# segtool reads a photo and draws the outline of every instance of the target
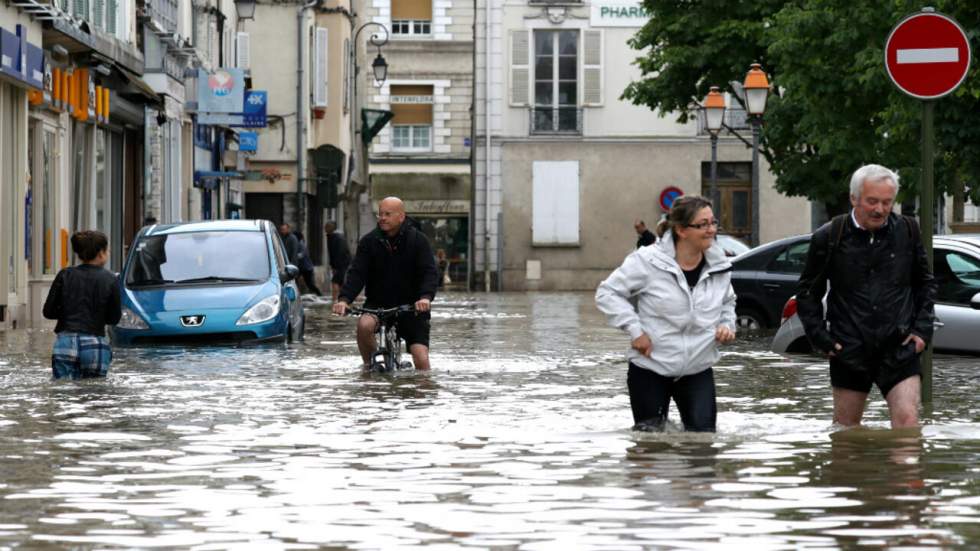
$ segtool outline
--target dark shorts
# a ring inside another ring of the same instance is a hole
[[[832,386],[866,393],[870,392],[872,384],[876,385],[884,398],[897,385],[909,377],[921,375],[920,355],[914,352],[914,341],[888,354],[880,355],[873,359],[866,359],[860,362],[860,367],[855,367],[855,362],[843,362],[835,358],[830,359],[830,373]]]
[[[410,346],[414,344],[420,344],[429,347],[430,329],[430,314],[426,313],[417,315],[414,313],[404,313],[398,316],[396,323],[397,333],[400,338],[405,342],[406,350],[410,351]]]
[[[343,269],[331,270],[331,282],[339,285],[343,285],[345,276],[347,271],[347,265],[341,268]]]
[[[66,332],[61,332],[56,335],[52,356],[52,362],[53,378],[58,379],[66,378],[75,379],[94,377],[106,377],[112,358],[112,353],[108,338],[85,334]]]

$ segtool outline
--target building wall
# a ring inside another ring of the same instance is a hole
[[[503,289],[591,289],[620,262],[635,242],[632,218],[657,219],[659,192],[668,185],[677,186],[687,194],[701,192],[701,165],[711,159],[709,137],[698,132],[697,122],[677,123],[675,114],[664,115],[618,99],[627,85],[641,76],[632,62],[640,55],[626,44],[639,27],[592,26],[590,15],[593,0],[580,5],[534,5],[518,0],[491,1],[487,30],[487,0],[476,1],[474,152],[474,270],[479,276],[487,263],[493,279],[500,257],[503,261]],[[577,101],[582,113],[580,132],[558,135],[531,133],[531,105],[534,93],[534,30],[578,30]],[[531,166],[534,161],[576,160],[580,164],[579,231],[582,241],[576,246],[553,248],[531,246],[532,180]],[[763,162],[760,168],[760,238],[762,242],[810,230],[810,207],[806,199],[782,197],[774,188],[774,179]],[[601,101],[596,105],[584,105],[584,31],[601,32]],[[519,58],[512,50],[512,33],[527,33],[530,55],[527,101],[511,94]],[[750,162],[752,152],[730,137],[721,138],[719,161]],[[526,279],[527,260],[541,260],[541,279]],[[488,127],[491,147],[487,150]]]

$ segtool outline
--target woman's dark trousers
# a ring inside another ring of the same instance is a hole
[[[685,430],[699,432],[715,432],[717,412],[715,388],[712,368],[699,373],[679,378],[665,377],[647,369],[641,368],[630,362],[627,380],[632,411],[636,430],[657,431],[662,430],[666,422],[670,400],[673,399],[677,405]]]

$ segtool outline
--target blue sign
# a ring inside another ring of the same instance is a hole
[[[256,132],[244,131],[238,133],[239,139],[239,151],[244,152],[256,152],[258,147],[258,135]]]
[[[267,127],[267,114],[268,92],[261,90],[246,90],[244,98],[243,121],[245,127]]]
[[[44,67],[43,51],[38,47],[27,42],[27,29],[22,25],[17,25],[16,34],[0,28],[0,72],[36,88],[43,89]]]

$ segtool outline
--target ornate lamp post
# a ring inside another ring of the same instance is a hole
[[[717,147],[718,135],[723,125],[725,109],[726,109],[724,96],[719,91],[718,86],[712,86],[703,103],[702,108],[705,114],[706,128],[710,135],[711,149],[710,184],[709,197],[713,204],[716,218],[721,218],[720,196],[717,187]]]
[[[235,0],[235,7],[238,18],[240,20],[254,19],[254,15],[256,8],[257,0]]]
[[[743,86],[745,93],[746,106],[752,127],[752,187],[751,192],[752,214],[752,225],[751,246],[758,246],[760,242],[760,205],[759,162],[758,158],[760,129],[769,91],[769,83],[765,73],[761,68],[761,64],[755,63],[751,67],[746,76]]]

